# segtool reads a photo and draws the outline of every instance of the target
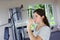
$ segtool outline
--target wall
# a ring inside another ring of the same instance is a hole
[[[57,15],[58,23],[60,26],[60,0],[57,0]]]
[[[53,7],[54,13],[55,17],[54,15],[56,23],[59,25],[60,25],[60,0],[53,0],[53,4],[54,8]]]
[[[40,3],[50,3],[52,2],[47,0],[45,1],[41,0],[43,1],[39,0],[38,1],[36,0],[25,0],[27,1],[22,0],[18,1],[20,0],[15,1],[17,0],[13,1],[0,1],[0,6],[1,4],[0,9],[0,16],[1,14],[0,19],[0,25],[6,23],[9,16],[8,17],[9,13],[8,9],[10,8],[17,7],[19,6],[19,8],[22,3],[24,6],[24,8],[27,8],[28,5],[32,5]],[[4,17],[3,15],[4,13]]]
[[[8,1],[8,0],[7,1],[0,1],[0,25],[4,24],[8,22],[8,18],[9,18],[9,8],[13,8],[13,7],[20,7],[21,4],[23,4],[24,5],[24,9],[26,9],[28,5],[34,5],[35,4],[43,3],[43,4],[46,3],[47,4],[48,3],[48,4],[54,4],[54,3],[52,3],[53,1],[52,0],[11,0],[11,1]],[[0,40],[4,40],[4,28],[5,26],[0,27]],[[26,14],[25,15],[23,15],[23,19],[26,20],[26,18],[27,17]],[[60,22],[59,20],[59,16],[58,16],[58,21]],[[10,37],[10,40],[12,40],[12,37]],[[59,15],[59,13],[60,11],[56,14]],[[57,10],[59,10],[59,8],[57,8]],[[10,33],[12,35],[10,30]],[[57,6],[60,7],[60,6]],[[56,12],[56,9],[55,12]],[[59,2],[59,1],[58,1]],[[58,4],[59,4],[59,3]],[[55,6],[56,6],[56,5]],[[55,8],[56,8],[56,7]],[[25,18],[25,19],[24,18]]]

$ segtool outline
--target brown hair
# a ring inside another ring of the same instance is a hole
[[[45,10],[41,9],[36,9],[33,13],[37,12],[35,13],[39,14],[37,15],[44,16],[43,22],[48,26],[50,27],[49,23],[45,14]]]

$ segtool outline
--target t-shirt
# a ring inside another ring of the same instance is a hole
[[[33,34],[34,34],[35,37],[37,37],[37,35],[41,37],[42,39],[43,40],[49,40],[51,31],[49,27],[48,26],[44,26],[37,31],[35,31],[36,27],[34,30]]]

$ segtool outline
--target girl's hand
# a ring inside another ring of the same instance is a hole
[[[33,23],[33,19],[29,18],[31,19],[28,20],[27,29],[30,29],[31,24]]]

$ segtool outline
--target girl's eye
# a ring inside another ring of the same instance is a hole
[[[36,16],[37,18],[37,15]]]

